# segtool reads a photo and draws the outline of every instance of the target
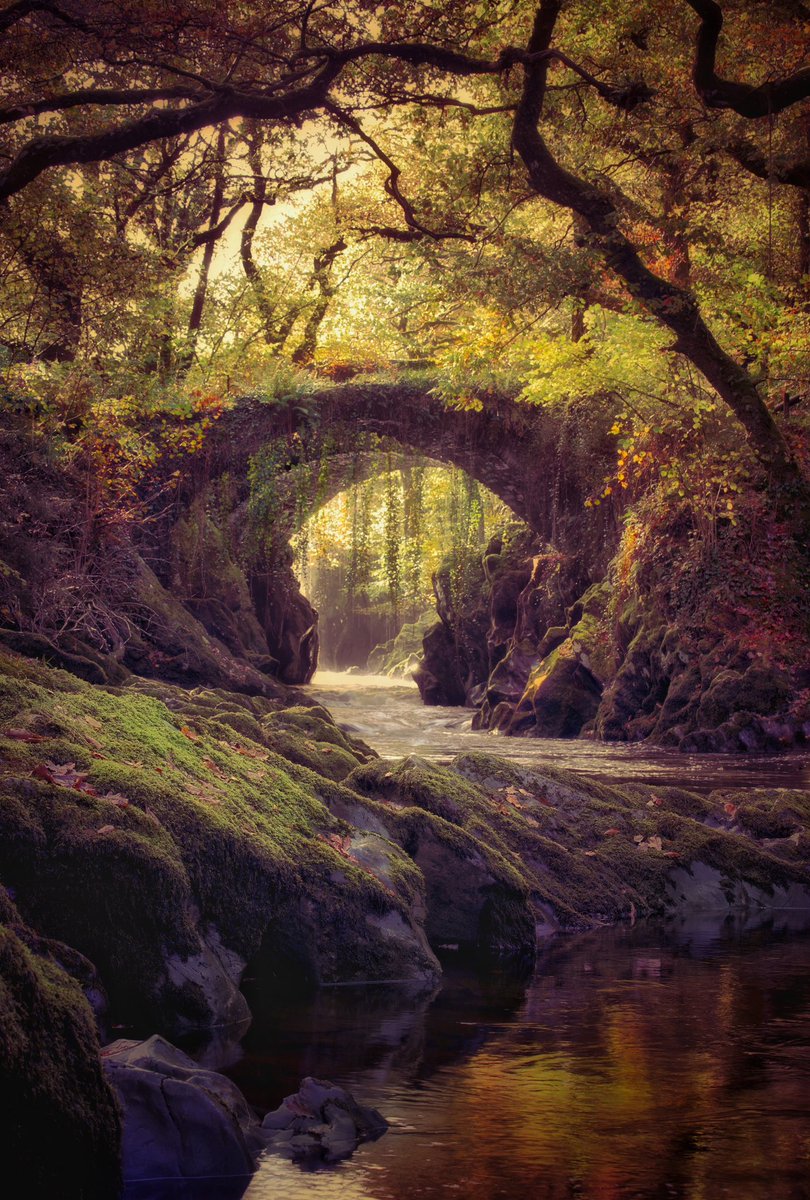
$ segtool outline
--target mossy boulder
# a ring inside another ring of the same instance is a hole
[[[119,1192],[120,1172],[118,1157],[120,1122],[115,1098],[102,1075],[94,1016],[78,982],[49,954],[34,949],[37,940],[8,901],[5,890],[0,887],[0,1117],[4,1128],[5,1168],[10,1180],[21,1181],[24,1191],[31,1196],[58,1196],[70,1200],[108,1200]]]
[[[356,766],[377,756],[362,742],[349,736],[340,729],[326,709],[319,706],[303,706],[295,705],[267,715],[263,723],[262,742],[291,762],[307,767],[329,779],[338,781],[346,778]]]
[[[421,663],[424,637],[428,630],[436,623],[436,610],[429,610],[421,614],[414,622],[405,622],[394,637],[374,647],[368,657],[367,664],[368,671],[394,677],[410,679]]]
[[[590,661],[581,641],[577,641],[573,635],[572,634],[531,671],[525,690],[504,730],[511,733],[531,733],[536,736],[565,738],[578,736],[585,726],[594,719],[598,710],[602,692],[601,684],[590,668]]]
[[[307,946],[314,982],[433,976],[437,968],[411,915],[412,893],[400,894],[344,851],[349,828],[334,818],[317,793],[325,776],[294,764],[225,723],[226,710],[251,721],[269,715],[261,698],[244,697],[245,708],[214,694],[186,693],[165,684],[151,684],[174,708],[137,687],[104,691],[25,660],[5,657],[0,675],[0,820],[4,821],[0,870],[17,892],[22,913],[36,930],[76,948],[96,965],[110,997],[111,1020],[139,1019],[167,1032],[184,1025],[205,1025],[234,1017],[234,991],[246,962],[273,944],[268,932],[284,913],[285,937]],[[290,728],[318,728],[320,746],[345,755],[353,767],[364,758],[335,726],[314,712],[289,710]]]
[[[810,876],[805,852],[788,853],[755,839],[737,817],[739,797],[720,793],[707,798],[683,789],[637,785],[609,786],[563,770],[525,768],[483,754],[467,754],[454,760],[453,766],[489,800],[489,819],[501,838],[517,849],[540,923],[544,915],[551,927],[574,928],[625,916],[663,913],[678,908],[689,889],[682,885],[695,873],[712,872],[713,890],[704,897],[705,903],[730,909],[736,906],[810,906]],[[804,792],[804,809],[792,793],[777,800],[780,806],[788,806],[805,831],[810,813]],[[755,805],[757,793],[742,793]]]
[[[391,837],[400,843],[425,877],[427,909],[425,927],[432,946],[439,949],[446,946],[510,957],[533,957],[535,941],[533,921],[527,905],[527,890],[519,861],[506,847],[493,847],[482,826],[482,798],[475,788],[454,772],[412,756],[397,763],[376,762],[357,769],[346,781],[350,788],[377,800],[373,815],[384,824]]]

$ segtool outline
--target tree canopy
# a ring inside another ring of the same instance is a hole
[[[429,366],[449,404],[476,404],[500,392],[601,413],[619,441],[617,488],[661,454],[661,439],[715,446],[718,463],[744,458],[767,478],[779,511],[801,531],[808,525],[805,442],[810,334],[810,80],[807,7],[801,2],[564,0],[390,5],[184,0],[167,7],[144,0],[67,0],[59,4],[22,0],[0,11],[0,53],[6,89],[0,110],[0,333],[8,394],[37,395],[69,420],[98,404],[133,397],[140,408],[250,390],[285,393],[302,385],[301,369],[342,377],[354,371]],[[725,504],[732,482],[714,472]]]

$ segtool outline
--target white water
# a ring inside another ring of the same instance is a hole
[[[564,739],[512,738],[471,730],[472,710],[458,707],[424,707],[414,683],[376,675],[319,671],[305,692],[329,709],[339,725],[389,759],[415,754],[434,761],[449,762],[455,755],[472,751],[484,751],[527,766],[549,765],[585,773],[610,781],[652,782],[707,791],[713,788],[756,787],[810,788],[810,752],[792,752],[781,755],[693,755],[636,745]]]

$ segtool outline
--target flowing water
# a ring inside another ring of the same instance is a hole
[[[415,684],[389,677],[320,671],[305,692],[329,709],[340,726],[365,741],[386,758],[417,754],[437,762],[449,762],[454,755],[471,751],[484,751],[527,766],[551,765],[600,777],[605,782],[635,781],[683,786],[706,792],[714,788],[761,787],[810,788],[810,751],[790,752],[779,755],[688,755],[645,746],[564,739],[511,738],[471,730],[472,711],[464,708],[423,706]]]

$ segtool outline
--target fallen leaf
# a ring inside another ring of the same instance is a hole
[[[75,763],[57,764],[49,761],[43,764],[38,764],[32,772],[32,776],[62,787],[73,789],[91,795],[96,795],[94,787],[87,783],[87,772],[77,772]]]
[[[604,831],[603,837],[613,837],[621,834],[622,831],[618,828],[612,827]]]
[[[661,797],[653,796],[647,803],[647,807],[660,807],[664,805],[664,801]]]
[[[663,852],[665,857],[672,859],[677,859],[681,857],[680,852],[672,850]]]
[[[70,762],[63,764],[56,764],[49,762],[46,765],[55,777],[61,778],[70,776],[75,773],[76,766],[75,762]]]
[[[106,834],[115,831],[115,826],[109,824],[105,824],[99,828],[96,832],[99,834]]]
[[[222,779],[226,779],[227,775],[214,761],[206,757],[202,761],[204,766],[210,771],[218,777]]]
[[[101,743],[96,739],[90,735],[85,735],[86,741],[96,750],[101,750]]]
[[[119,807],[127,807],[131,804],[128,798],[119,793],[108,792],[98,797]]]
[[[95,730],[101,730],[103,726],[102,722],[90,715],[85,715],[84,718],[85,723]]]
[[[593,850],[588,850],[583,852],[585,856],[590,857],[597,857],[597,852]]]
[[[10,739],[32,744],[44,742],[48,739],[43,735],[39,734],[23,729],[14,728],[3,731],[2,736]]]
[[[732,817],[736,816],[737,808],[738,806],[731,802],[726,802],[723,807],[726,814]]]
[[[638,844],[638,849],[653,849],[658,851],[662,851],[662,838],[658,835],[652,835],[646,839],[643,838]]]
[[[235,753],[241,756],[257,760],[267,761],[269,757],[269,752],[243,746],[238,744],[233,745],[223,740],[219,739],[218,744],[224,749]]]
[[[194,730],[184,724],[180,729],[181,734],[189,740],[193,742],[198,742],[200,739],[200,735],[195,732]]]

